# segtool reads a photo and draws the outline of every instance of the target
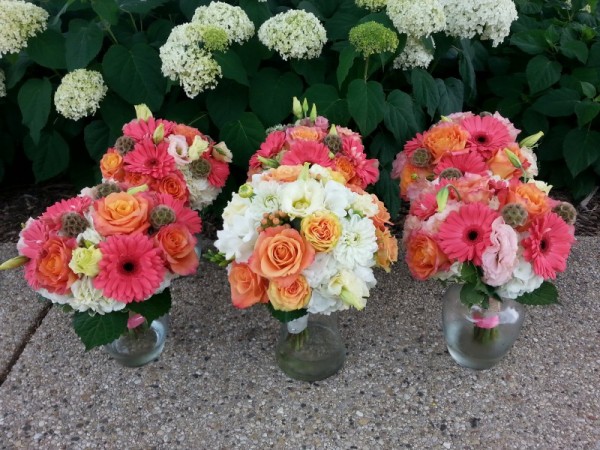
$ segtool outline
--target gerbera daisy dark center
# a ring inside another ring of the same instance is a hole
[[[154,158],[150,158],[149,160],[148,158],[146,165],[150,167],[154,167],[158,166],[159,162],[158,159]]]
[[[542,239],[540,242],[540,249],[542,252],[546,252],[548,250],[549,246],[549,245],[546,239]]]
[[[487,143],[488,141],[488,139],[486,135],[479,135],[476,137],[476,141],[481,144]]]
[[[132,262],[128,261],[122,264],[122,268],[123,272],[128,273],[133,273],[135,270],[135,264]]]
[[[467,239],[470,241],[477,241],[479,237],[479,232],[476,230],[469,230],[467,233]]]

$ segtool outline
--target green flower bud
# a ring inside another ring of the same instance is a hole
[[[141,105],[136,105],[134,106],[136,113],[136,115],[137,119],[142,120],[148,120],[151,116],[153,118],[152,113],[148,107],[144,104],[139,104]]]
[[[253,191],[253,187],[248,182],[240,187],[239,192],[240,197],[245,198],[250,198],[254,195]]]
[[[301,119],[303,117],[302,106],[300,102],[297,97],[293,97],[293,104],[292,111],[294,115],[297,119]]]
[[[156,144],[161,143],[164,138],[164,125],[161,123],[155,130],[153,134],[153,142]]]
[[[0,265],[0,270],[6,270],[10,269],[17,268],[27,263],[27,262],[31,259],[25,256],[18,256],[8,260],[1,264]]]
[[[544,134],[541,130],[539,132],[533,135],[531,135],[523,139],[519,144],[522,147],[526,147],[530,148],[534,147]]]

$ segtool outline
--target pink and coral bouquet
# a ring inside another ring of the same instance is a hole
[[[221,191],[230,173],[229,164],[232,160],[232,154],[223,142],[215,143],[212,139],[195,128],[161,119],[155,119],[145,105],[136,106],[137,118],[123,126],[123,134],[100,160],[100,167],[104,182],[115,182],[125,189],[146,184],[153,191],[168,194],[175,198],[183,201],[193,209],[200,210],[212,203]]]
[[[379,179],[378,159],[367,159],[361,137],[359,134],[347,128],[335,125],[330,125],[325,117],[317,116],[314,105],[311,115],[307,118],[308,107],[306,101],[304,108],[300,107],[298,100],[294,98],[294,111],[298,120],[293,124],[278,126],[271,131],[256,153],[250,159],[248,176],[282,165],[292,166],[306,163],[313,164],[333,169],[342,174],[348,184],[364,189]]]
[[[234,194],[223,213],[223,229],[218,231],[215,245],[219,251],[210,258],[227,266],[233,304],[239,308],[246,308],[258,303],[266,303],[275,317],[284,322],[297,319],[308,312],[325,314],[350,308],[364,309],[370,289],[376,282],[372,268],[377,266],[389,271],[391,264],[397,260],[397,241],[388,228],[389,215],[383,203],[374,196],[347,182],[344,176],[328,167],[307,163],[303,165],[282,165],[256,174]]]
[[[197,213],[185,205],[185,201],[161,193],[145,191],[143,187],[121,192],[105,192],[101,187],[87,190],[80,196],[59,202],[51,206],[37,219],[30,218],[21,232],[17,247],[20,256],[2,265],[3,269],[23,265],[26,281],[39,295],[74,312],[74,328],[88,349],[111,342],[145,318],[148,323],[168,312],[171,303],[168,288],[173,278],[195,273],[199,262],[195,249],[196,239],[194,235],[201,231],[201,221]]]
[[[476,115],[470,112],[450,114],[423,133],[416,136],[405,144],[403,151],[398,154],[394,162],[392,176],[400,180],[400,194],[406,200],[412,200],[428,182],[438,177],[457,178],[465,174],[472,174],[484,176],[497,176],[503,179],[524,178],[532,178],[537,175],[537,160],[531,149],[543,133],[528,137],[519,143],[515,140],[519,132],[510,121],[497,113]]]

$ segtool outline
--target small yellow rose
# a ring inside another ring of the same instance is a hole
[[[302,219],[301,226],[301,232],[304,237],[317,252],[329,252],[335,247],[342,233],[342,228],[338,217],[334,214],[328,211],[319,211]]]
[[[83,274],[90,277],[96,276],[99,272],[99,262],[102,258],[102,253],[98,248],[94,247],[88,248],[76,248],[72,253],[72,257],[69,266],[74,273],[79,274]]]

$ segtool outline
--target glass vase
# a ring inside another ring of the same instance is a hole
[[[512,347],[519,335],[524,318],[524,307],[514,300],[506,299],[500,301],[490,298],[488,309],[483,309],[479,306],[474,306],[470,308],[460,301],[460,291],[463,285],[453,285],[444,293],[443,302],[443,328],[448,350],[453,359],[462,366],[473,369],[481,370],[490,368],[497,364]]]
[[[308,314],[300,318],[282,325],[279,340],[276,347],[276,359],[279,366],[286,374],[292,378],[305,381],[317,381],[330,377],[339,371],[344,364],[346,353],[346,349],[339,332],[337,315]]]
[[[145,321],[141,325],[129,330],[120,337],[111,343],[104,346],[105,351],[112,356],[119,364],[129,367],[137,367],[142,366],[150,362],[159,356],[163,350],[168,332],[168,314],[165,314],[148,325]]]

